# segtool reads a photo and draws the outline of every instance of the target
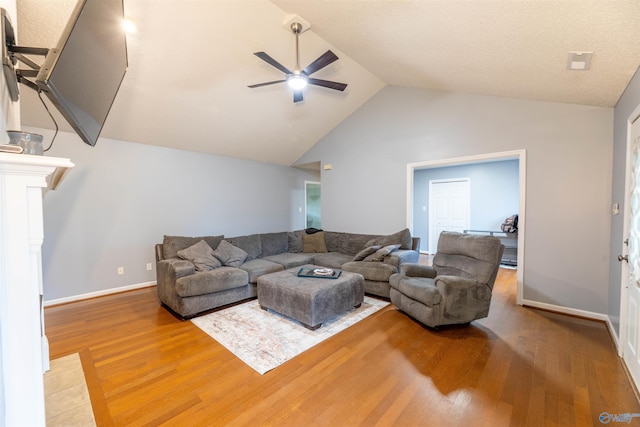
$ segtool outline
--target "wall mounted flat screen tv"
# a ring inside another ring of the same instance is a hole
[[[49,50],[35,80],[35,84],[43,91],[87,145],[95,146],[121,84],[128,66],[126,36],[123,26],[124,12],[123,0],[79,0],[62,34],[57,47]]]

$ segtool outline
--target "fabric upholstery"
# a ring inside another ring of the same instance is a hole
[[[366,280],[382,282],[388,282],[390,277],[399,271],[394,265],[383,263],[376,263],[361,261],[352,261],[344,264],[342,267],[343,271],[347,271],[363,275]]]
[[[281,232],[279,233],[270,233],[260,234],[261,246],[262,251],[261,252],[262,257],[284,253],[288,251],[288,237],[286,232]]]
[[[247,258],[247,253],[240,248],[233,245],[225,240],[222,240],[216,249],[213,254],[224,266],[239,267]]]
[[[163,238],[163,259],[178,258],[177,252],[187,248],[195,244],[201,240],[204,240],[211,248],[215,250],[222,239],[223,240],[224,236],[211,236],[195,237],[173,236],[165,235]]]
[[[195,267],[196,271],[208,271],[219,267],[222,265],[218,259],[214,257],[212,248],[203,240],[185,249],[178,251],[178,256],[193,263]]]
[[[434,257],[433,266],[402,264],[400,273],[390,276],[390,296],[392,303],[407,314],[428,326],[435,327],[442,325],[467,323],[488,316],[491,298],[491,293],[499,267],[504,247],[496,236],[472,235],[453,232],[442,232],[439,238],[437,252]]]
[[[351,255],[348,255],[337,252],[328,252],[324,253],[318,253],[314,254],[312,263],[318,265],[325,267],[336,269],[340,269],[344,263],[351,261]]]
[[[361,261],[363,260],[368,256],[374,253],[378,250],[381,249],[381,245],[373,245],[375,246],[370,246],[366,247],[360,251],[353,257],[352,261]]]
[[[339,241],[340,237],[343,233],[334,232],[328,231],[324,231],[324,238],[325,244],[327,249],[326,252],[339,252]]]
[[[396,244],[392,245],[389,245],[379,249],[376,252],[365,257],[363,261],[368,262],[380,262],[384,260],[384,258],[391,254],[395,250],[399,249],[400,244]]]
[[[413,243],[411,236],[410,230],[406,228],[393,234],[385,236],[378,237],[373,239],[369,241],[365,244],[366,246],[377,245],[386,246],[396,244],[400,244],[400,249],[412,249]]]
[[[302,242],[303,235],[305,234],[304,230],[299,230],[287,233],[288,243],[288,253],[301,253],[303,249]]]
[[[224,239],[233,245],[243,250],[247,255],[247,260],[250,260],[262,257],[262,251],[261,238],[259,234],[253,234],[251,235],[234,237]]]
[[[384,258],[382,262],[352,262],[353,257],[366,247],[365,243],[373,239],[387,236],[327,231],[315,233],[317,239],[324,235],[325,252],[303,252],[303,237],[309,236],[304,229],[290,232],[257,234],[226,239],[222,236],[189,237],[165,236],[162,243],[156,245],[157,295],[162,304],[181,318],[189,318],[209,310],[257,296],[257,278],[286,269],[299,268],[303,265],[310,264],[343,270],[343,274],[352,269],[364,278],[363,285],[365,292],[383,297],[390,298],[389,278],[406,262],[418,262],[418,251],[399,249]],[[188,248],[201,241],[205,241],[213,251],[215,259],[228,264],[210,271],[196,271],[194,263],[178,257],[177,252]],[[208,273],[228,271],[228,267],[235,272],[220,276]]]
[[[201,272],[191,275],[179,278],[176,282],[176,293],[181,297],[193,296],[211,293],[223,290],[246,286],[248,282],[248,274],[246,271],[231,267],[223,267],[217,269],[205,272]]]
[[[258,300],[261,306],[297,320],[309,327],[315,327],[334,316],[340,314],[362,303],[364,299],[363,279],[362,275],[344,272],[336,279],[314,278],[303,278],[297,277],[298,270],[303,267],[313,268],[315,265],[305,265],[258,278]]]
[[[367,234],[347,233],[341,233],[339,237],[338,243],[338,247],[337,251],[343,253],[352,255],[356,255],[359,251],[368,246],[373,246],[377,244],[366,245],[369,240],[377,236]]]
[[[303,235],[303,253],[323,253],[327,252],[327,248],[324,239],[324,232],[319,232],[312,234],[307,234]]]
[[[283,265],[273,262],[272,262],[263,258],[264,259],[256,259],[248,261],[243,263],[239,268],[245,271],[249,274],[249,283],[257,283],[257,278],[262,275],[284,270]]]
[[[301,265],[313,263],[314,258],[315,254],[295,253],[284,253],[280,254],[264,257],[263,259],[282,265],[284,269],[287,269]]]

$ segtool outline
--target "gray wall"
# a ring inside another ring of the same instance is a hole
[[[611,238],[610,247],[611,257],[610,262],[608,312],[610,320],[619,336],[621,289],[621,266],[617,259],[618,254],[627,253],[623,249],[623,241],[626,237],[623,233],[623,225],[624,200],[627,140],[627,121],[631,113],[640,103],[640,70],[635,75],[619,100],[614,110],[613,172],[612,185],[612,202],[620,204],[620,214],[611,216]]]
[[[523,149],[527,150],[526,231],[523,294],[525,299],[604,314],[608,309],[609,257],[613,116],[613,109],[574,105],[461,94],[387,86],[298,160],[301,164],[317,160],[334,167],[322,173],[323,197],[323,226],[327,229],[374,233],[394,232],[406,225],[407,163],[413,163]]]
[[[304,180],[319,180],[319,175],[289,167],[132,143],[103,139],[93,148],[83,144],[75,134],[60,133],[48,155],[69,158],[76,164],[57,190],[47,193],[44,199],[44,220],[45,236],[42,255],[45,300],[64,298],[142,283],[155,281],[154,243],[161,243],[164,234],[193,236],[219,234],[229,236],[263,232],[282,231],[304,228]],[[50,140],[50,130],[30,129],[46,134],[45,143]],[[125,275],[117,275],[118,266],[124,267]],[[154,271],[146,271],[146,265],[151,261]]]
[[[509,160],[466,165],[423,169],[414,172],[413,235],[421,237],[421,250],[427,252],[429,247],[429,180],[436,180],[458,178],[470,178],[470,229],[477,230],[499,231],[502,223],[508,216],[518,213],[519,205],[519,160]]]

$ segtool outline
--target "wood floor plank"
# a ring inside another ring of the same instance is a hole
[[[576,426],[601,425],[598,418],[601,413],[640,413],[640,407],[604,323],[515,305],[515,269],[501,269],[496,281],[489,318],[466,325],[433,330],[420,324],[391,305],[264,375],[258,374],[190,322],[178,320],[158,304],[154,287],[44,309],[52,359],[80,352],[98,426],[159,425],[171,426],[200,425],[349,426],[353,425],[478,426]]]

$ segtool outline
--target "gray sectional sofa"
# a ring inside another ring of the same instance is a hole
[[[401,264],[419,262],[419,238],[412,238],[408,228],[390,235],[376,235],[323,231],[309,234],[304,230],[257,234],[227,238],[221,235],[200,237],[164,236],[163,243],[156,245],[157,291],[160,302],[172,312],[182,318],[189,318],[210,310],[257,296],[257,280],[259,276],[307,264],[312,264],[361,274],[364,278],[364,289],[366,293],[388,298],[390,290],[389,279],[391,275],[397,273]]]

